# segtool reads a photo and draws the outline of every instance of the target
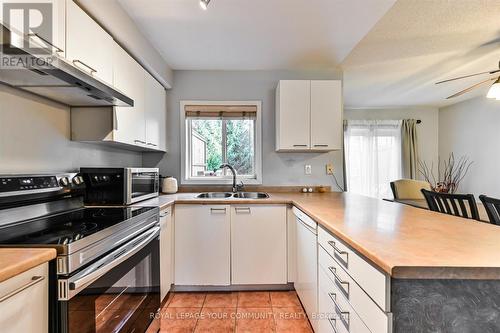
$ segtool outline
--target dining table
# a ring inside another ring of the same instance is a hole
[[[419,208],[425,209],[429,209],[428,205],[425,199],[384,199],[384,200],[408,205]],[[482,222],[490,223],[486,210],[483,204],[481,203],[477,203],[477,205],[479,216],[479,220]]]

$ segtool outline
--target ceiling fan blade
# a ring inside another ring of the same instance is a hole
[[[498,77],[494,77],[496,78],[491,78],[480,82],[473,85],[450,96],[449,96],[445,99],[449,99],[457,97],[466,93],[488,82],[493,81],[498,79]]]
[[[448,82],[456,80],[462,79],[479,75],[490,74],[494,74],[500,72],[500,69],[495,69],[497,70],[494,70],[483,72],[472,74],[454,78],[449,79],[437,82],[434,84],[439,84]]]

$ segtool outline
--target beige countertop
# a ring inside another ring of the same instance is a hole
[[[398,203],[390,202],[348,193],[303,194],[299,193],[271,193],[270,198],[253,200],[241,199],[195,199],[196,193],[180,193],[172,195],[165,195],[141,203],[141,205],[156,205],[163,208],[173,204],[229,204],[234,203],[249,204],[253,203],[268,204],[292,204],[302,210],[321,225],[360,253],[385,272],[395,278],[482,279],[500,279],[500,227],[489,224],[438,213]]]
[[[0,248],[0,282],[4,281],[28,270],[32,268],[56,258],[56,250],[51,248]]]

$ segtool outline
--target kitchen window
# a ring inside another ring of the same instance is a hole
[[[232,173],[227,169],[217,169],[221,164],[226,163],[234,167],[237,173],[238,181],[242,181],[247,184],[261,184],[261,149],[260,102],[181,102],[181,126],[184,130],[182,146],[183,151],[182,184],[227,184],[232,182]]]

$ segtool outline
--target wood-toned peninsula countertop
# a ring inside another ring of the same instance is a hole
[[[0,282],[4,281],[8,279],[55,258],[57,254],[55,249],[49,248],[0,248]]]
[[[180,193],[172,195],[164,195],[140,204],[145,205],[156,205],[163,208],[176,203],[181,204],[292,204],[303,211],[326,229],[345,242],[382,270],[394,278],[435,279],[500,279],[500,227],[486,223],[460,218],[400,204],[348,193],[315,193],[311,194],[291,193],[270,193],[270,198],[250,200],[244,199],[195,199],[196,193]]]

